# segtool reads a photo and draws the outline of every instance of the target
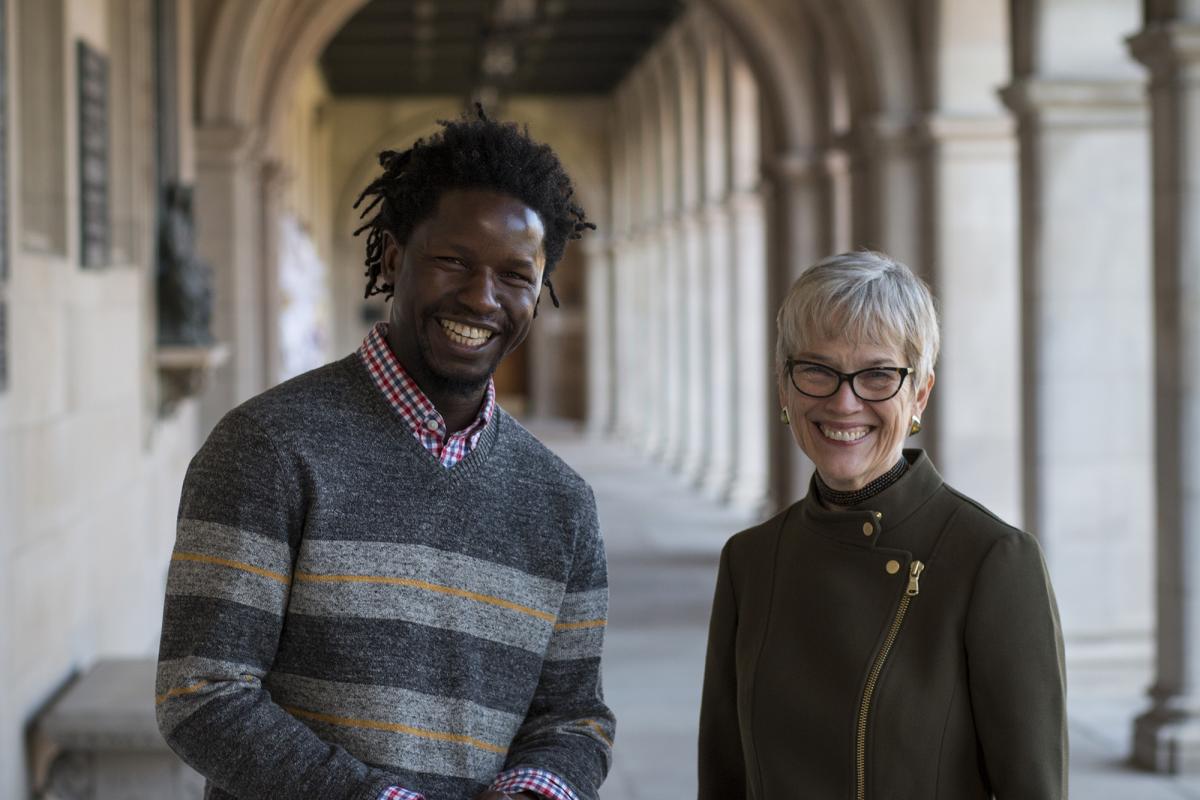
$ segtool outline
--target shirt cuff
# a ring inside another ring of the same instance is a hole
[[[393,786],[384,790],[384,791],[377,800],[426,800],[423,794],[410,791],[400,787]]]
[[[515,768],[499,774],[489,789],[501,792],[531,791],[548,800],[579,800],[579,798],[566,782],[552,772],[534,768]]]

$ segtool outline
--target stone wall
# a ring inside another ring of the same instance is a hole
[[[152,656],[157,646],[165,566],[173,539],[175,508],[186,464],[197,444],[195,403],[185,402],[164,418],[159,416],[153,283],[155,216],[153,101],[153,8],[150,0],[112,0],[108,2],[9,2],[9,115],[14,122],[9,150],[10,276],[3,290],[9,313],[9,382],[0,396],[0,798],[24,798],[29,778],[24,733],[33,716],[76,674],[102,656]],[[109,58],[111,256],[107,264],[85,270],[79,263],[75,42],[81,39]],[[58,69],[41,70],[47,52],[61,56]]]

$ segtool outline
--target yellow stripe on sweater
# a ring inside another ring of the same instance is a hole
[[[283,706],[284,709],[294,716],[341,726],[363,728],[405,734],[418,737],[467,745],[490,752],[500,754],[508,753],[506,748],[465,735],[423,729],[401,724],[372,720],[348,718],[300,709],[295,707]]]
[[[173,697],[184,696],[192,694],[199,691],[210,684],[208,680],[200,680],[195,683],[185,687],[180,687],[172,689],[161,695],[156,695],[155,700],[156,705],[160,704]]]
[[[292,580],[286,575],[270,571],[265,569],[241,562],[223,558],[188,552],[175,552],[172,556],[171,561],[186,561],[224,566],[264,577],[289,585]]]
[[[596,619],[583,621],[564,623],[559,623],[555,625],[555,630],[574,630],[601,627],[605,627],[607,623],[605,619]]]
[[[596,720],[588,719],[583,722],[592,728],[603,742],[610,747],[612,747],[612,742],[609,738],[600,724]]]
[[[393,585],[411,587],[464,598],[522,613],[549,622],[555,622],[555,615],[493,596],[462,589],[435,584],[415,579],[385,576],[351,575],[319,574],[296,572],[294,576],[296,581],[309,582],[350,583],[365,583]]]

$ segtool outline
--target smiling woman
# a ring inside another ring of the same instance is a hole
[[[710,626],[700,729],[700,799],[796,796],[874,798],[994,797],[1000,800],[1057,800],[1066,796],[1065,684],[1061,633],[1053,594],[1037,542],[946,485],[922,450],[902,448],[907,436],[918,431],[933,384],[940,337],[932,295],[907,267],[879,253],[860,252],[831,257],[803,272],[779,310],[776,358],[781,418],[817,469],[807,496],[766,523],[733,536],[722,555]]]

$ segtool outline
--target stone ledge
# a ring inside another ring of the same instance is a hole
[[[159,416],[169,416],[182,400],[200,394],[212,372],[228,361],[230,349],[224,343],[205,346],[160,346],[157,350],[156,359],[160,380]]]
[[[44,765],[34,777],[38,797],[60,800],[136,800],[171,797],[199,800],[203,792],[203,779],[188,767],[170,750],[156,726],[154,687],[156,665],[154,659],[115,659],[100,661],[73,683],[39,718],[36,724],[36,763]]]

